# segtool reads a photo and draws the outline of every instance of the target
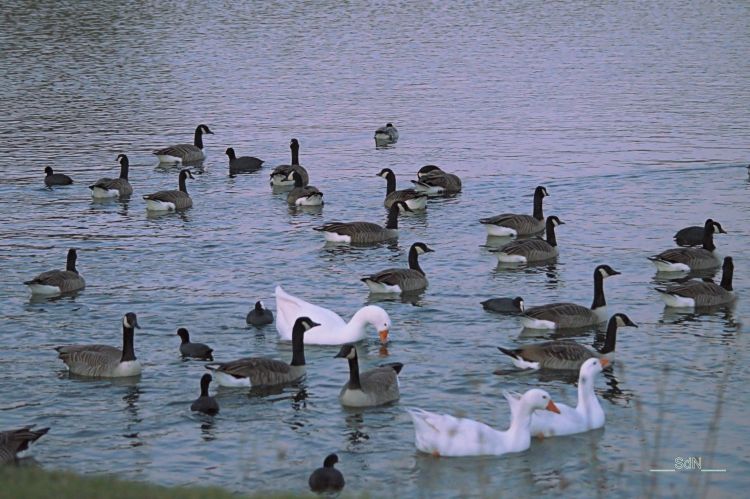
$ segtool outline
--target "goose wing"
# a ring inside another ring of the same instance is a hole
[[[56,347],[59,357],[68,366],[70,373],[94,377],[101,376],[110,372],[119,364],[122,357],[122,352],[120,349],[106,345],[69,345]]]
[[[172,203],[176,205],[181,202],[187,201],[190,197],[188,193],[178,190],[165,190],[163,191],[159,191],[155,193],[144,195],[142,199],[148,200],[159,201],[163,202]]]
[[[518,234],[527,234],[537,232],[544,230],[544,221],[538,220],[530,215],[506,213],[491,217],[480,219],[480,223],[484,224],[497,225],[514,229]]]
[[[672,263],[681,263],[689,266],[696,261],[701,261],[708,258],[713,259],[713,254],[710,252],[702,248],[681,247],[666,250],[651,258],[651,259],[660,260]]]
[[[526,309],[522,315],[535,319],[550,321],[558,323],[566,319],[581,317],[589,317],[593,312],[589,308],[573,303],[554,303]]]
[[[305,168],[300,165],[291,165],[288,164],[284,165],[280,165],[274,168],[270,175],[271,177],[278,176],[288,177],[293,171],[297,171],[302,178],[303,185],[307,185],[309,182],[309,177],[308,173]]]
[[[424,282],[425,276],[416,270],[408,268],[391,268],[376,273],[362,279],[389,285],[398,285],[403,290],[410,287],[409,284],[421,284]]]
[[[552,246],[546,241],[542,239],[528,239],[524,240],[515,241],[494,252],[504,253],[510,255],[519,255],[527,257],[528,260],[539,259],[550,256],[554,251],[554,247]]]
[[[211,370],[215,370],[232,376],[236,378],[248,378],[253,386],[268,385],[278,384],[294,380],[300,376],[300,370],[294,370],[290,365],[278,360],[267,358],[243,358],[231,362],[216,364],[207,364],[206,367]]]
[[[358,222],[332,222],[319,227],[315,227],[314,230],[324,232],[331,232],[352,237],[353,236],[368,234],[380,234],[384,229],[379,225],[374,223],[357,221]]]
[[[98,188],[106,190],[118,190],[121,195],[127,195],[132,193],[132,187],[128,180],[124,179],[117,177],[119,178],[104,178],[100,179],[95,183],[89,186],[90,189]]]
[[[366,371],[360,375],[360,381],[362,390],[366,393],[371,394],[379,400],[394,400],[399,398],[399,388],[397,372],[393,366],[382,366]]]
[[[550,341],[535,344],[525,345],[515,349],[510,350],[499,347],[502,352],[511,356],[517,356],[529,362],[538,362],[549,368],[561,367],[561,366],[584,361],[594,356],[593,352],[584,346],[574,341]]]
[[[177,144],[153,151],[153,154],[159,156],[165,156],[178,157],[183,159],[184,162],[193,159],[203,159],[204,155],[202,150],[193,144]]]
[[[707,307],[726,303],[728,297],[732,294],[720,286],[712,282],[698,281],[689,281],[684,283],[675,285],[669,285],[666,289],[656,288],[660,293],[675,295],[687,298],[692,298],[698,307]]]
[[[422,184],[427,187],[437,187],[442,189],[447,192],[457,192],[461,190],[461,179],[456,175],[448,173],[441,170],[433,170],[424,175],[418,180],[411,180],[416,185]]]

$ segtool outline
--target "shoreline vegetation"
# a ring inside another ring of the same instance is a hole
[[[46,470],[36,466],[22,466],[0,466],[0,498],[29,499],[128,499],[132,498],[167,499],[253,499],[267,498],[280,499],[306,497],[315,497],[310,493],[294,494],[290,493],[258,492],[254,494],[239,494],[217,487],[185,486],[168,487],[144,482],[125,480],[112,475],[95,475],[83,476],[70,471]]]

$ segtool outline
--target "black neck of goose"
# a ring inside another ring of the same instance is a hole
[[[299,165],[299,151],[298,147],[292,147],[291,150],[291,164],[294,165]]]
[[[395,175],[393,172],[389,172],[386,176],[387,186],[387,195],[390,194],[396,190],[396,180]]]
[[[209,395],[209,391],[210,379],[206,378],[202,378],[200,384],[201,388],[201,392],[200,396],[203,397],[208,397]]]
[[[557,244],[556,239],[555,228],[554,223],[548,221],[546,225],[546,240],[551,246],[555,247]]]
[[[348,389],[361,389],[360,377],[359,372],[358,358],[356,356],[348,360],[350,375],[348,385]]]
[[[293,173],[294,185],[296,187],[303,187],[303,180],[301,175],[296,171]]]
[[[386,224],[385,228],[388,229],[394,229],[392,230],[398,229],[398,222],[399,208],[395,202],[389,210]]]
[[[536,219],[541,221],[544,220],[543,209],[543,195],[540,191],[539,193],[535,193],[534,199],[534,203],[533,216]]]
[[[194,145],[200,149],[203,149],[204,145],[203,146],[202,134],[203,136],[203,131],[201,127],[197,127],[195,131],[194,138]]]
[[[121,362],[133,361],[137,359],[134,352],[134,328],[128,327],[123,324],[123,346],[122,353]]]
[[[604,346],[601,351],[602,354],[607,354],[615,350],[617,328],[617,324],[616,319],[613,318],[609,321],[606,333]]]
[[[120,176],[119,178],[126,180],[128,180],[129,168],[129,160],[126,158],[122,158],[121,161]]]
[[[716,248],[713,241],[713,236],[714,232],[713,225],[707,225],[704,229],[703,239],[703,243],[702,248],[713,252]]]
[[[181,172],[179,178],[179,190],[183,192],[187,193],[186,184],[187,173]]]
[[[410,249],[408,261],[409,263],[409,268],[417,271],[424,275],[424,273],[419,264],[418,259],[418,255],[417,250],[414,246]]]
[[[720,285],[721,287],[728,291],[732,291],[733,289],[732,283],[733,279],[733,266],[729,266],[723,270],[722,278]]]
[[[69,252],[67,258],[66,266],[66,270],[71,272],[78,273],[76,267],[76,262],[77,256],[75,252]]]
[[[304,343],[304,335],[305,329],[303,325],[298,323],[295,323],[292,334],[292,345],[293,351],[292,360],[290,364],[292,366],[305,366]]]
[[[603,277],[599,271],[595,269],[594,276],[594,297],[591,308],[592,310],[606,305],[604,293],[603,282]]]

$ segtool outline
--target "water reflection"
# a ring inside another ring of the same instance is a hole
[[[343,408],[345,411],[345,422],[346,430],[344,434],[347,440],[346,451],[355,451],[366,441],[370,439],[369,435],[361,430],[365,428],[362,409]]]
[[[713,316],[718,316],[726,326],[737,327],[738,325],[734,317],[734,313],[736,301],[729,304],[725,304],[711,307],[689,308],[684,308],[664,307],[660,323],[670,323],[676,325],[702,322],[705,318]]]
[[[184,222],[190,222],[189,211],[193,208],[188,208],[183,210],[157,211],[146,210],[146,219],[157,221],[155,220],[167,219],[171,217],[175,216],[179,218]]]

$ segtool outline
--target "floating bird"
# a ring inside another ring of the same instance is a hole
[[[264,305],[262,301],[256,301],[253,309],[247,314],[246,319],[247,324],[258,326],[269,324],[273,322],[273,313],[268,309],[264,308]]]
[[[545,187],[541,186],[537,186],[534,193],[534,204],[533,215],[506,213],[487,218],[480,219],[480,223],[485,225],[488,235],[492,236],[509,237],[514,237],[534,234],[545,230],[545,219],[543,213],[543,198],[549,195]]]
[[[270,386],[294,382],[304,376],[306,372],[303,335],[309,330],[320,325],[307,317],[299,317],[294,324],[292,335],[292,347],[293,353],[291,363],[287,364],[281,361],[264,357],[255,357],[243,358],[228,362],[208,364],[204,366],[213,372],[219,385],[227,387],[245,387]]]
[[[374,244],[398,238],[398,215],[400,211],[412,212],[412,211],[405,202],[400,201],[393,204],[389,210],[386,225],[383,227],[375,223],[359,221],[355,222],[332,222],[319,227],[312,228],[317,231],[323,232],[326,241],[338,243],[361,244]]]
[[[278,285],[275,290],[277,309],[276,327],[281,339],[289,341],[292,337],[292,326],[297,317],[306,316],[321,324],[319,328],[314,328],[305,334],[304,339],[306,344],[337,345],[356,342],[366,338],[367,334],[367,325],[370,324],[378,331],[380,340],[383,344],[387,343],[391,321],[386,311],[380,307],[372,305],[363,307],[352,316],[348,323],[333,311],[314,305],[287,293]]]
[[[330,454],[325,458],[323,467],[316,469],[310,476],[308,480],[309,487],[312,491],[317,493],[326,492],[337,492],[343,489],[345,485],[345,481],[341,472],[333,467],[339,460],[337,454]]]
[[[290,175],[292,171],[296,171],[301,175],[303,186],[309,184],[309,177],[306,169],[299,164],[299,143],[296,138],[292,138],[290,143],[291,155],[291,164],[287,165],[279,165],[270,173],[271,186],[283,186],[292,187],[296,184]]]
[[[196,127],[194,135],[194,144],[179,144],[153,151],[153,155],[157,155],[160,163],[169,164],[189,163],[200,162],[206,158],[203,141],[203,134],[214,134],[205,124],[201,124]]]
[[[264,161],[255,157],[247,156],[237,157],[233,148],[229,147],[225,152],[229,159],[229,168],[230,174],[243,173],[248,173],[256,171],[261,168]]]
[[[135,313],[130,312],[124,315],[122,322],[123,336],[123,344],[121,349],[106,345],[97,344],[87,345],[73,345],[59,346],[55,348],[59,355],[68,368],[71,374],[88,377],[109,378],[136,376],[141,374],[141,364],[136,358],[134,351],[134,328],[140,328]]]
[[[192,199],[188,193],[186,187],[186,178],[195,179],[189,170],[183,168],[179,175],[179,190],[169,190],[159,191],[155,193],[144,195],[143,198],[146,202],[146,209],[149,211],[168,211],[186,209],[192,207]]]
[[[109,198],[130,196],[134,190],[128,180],[129,166],[129,158],[124,154],[118,154],[117,159],[120,164],[120,176],[114,179],[105,177],[100,179],[95,183],[89,186],[93,198],[98,199],[105,199]]]
[[[287,194],[287,203],[292,206],[320,206],[324,204],[323,199],[323,194],[319,189],[314,186],[308,185],[304,183],[302,175],[297,170],[291,171],[289,178],[294,178],[294,188]]]
[[[392,123],[388,123],[384,126],[376,129],[374,136],[377,145],[393,143],[397,142],[399,136],[398,131]]]
[[[176,333],[181,339],[180,352],[183,357],[186,357],[213,361],[212,350],[208,345],[201,343],[194,343],[190,342],[190,338],[188,330],[185,328],[179,328]]]
[[[43,295],[53,295],[78,291],[85,287],[85,280],[78,272],[76,268],[77,254],[76,249],[71,248],[68,252],[67,259],[66,270],[54,270],[43,272],[31,280],[23,282],[30,288],[32,294]]]
[[[384,168],[377,175],[387,180],[387,187],[386,196],[384,202],[384,206],[389,210],[394,203],[401,201],[405,202],[411,210],[422,210],[426,208],[427,194],[419,192],[413,189],[396,190],[396,178],[394,172],[388,168]]]
[[[561,413],[547,392],[540,389],[531,389],[522,395],[515,410],[512,410],[510,427],[505,431],[499,431],[483,423],[466,418],[458,418],[445,414],[438,414],[415,408],[406,409],[413,421],[415,432],[415,446],[419,451],[437,456],[450,457],[489,455],[499,455],[524,451],[529,448],[531,439],[530,422],[534,411],[544,410]]]
[[[447,194],[454,194],[461,191],[462,185],[460,178],[457,175],[448,173],[434,165],[426,165],[417,172],[418,180],[411,180],[416,191],[434,195]]]
[[[214,397],[209,395],[209,386],[212,380],[212,376],[209,374],[204,374],[201,378],[200,384],[201,388],[201,394],[191,405],[191,411],[204,413],[213,416],[219,412],[219,407],[218,403]]]
[[[499,262],[506,263],[525,263],[543,261],[555,258],[559,253],[556,238],[555,227],[564,224],[557,216],[548,216],[546,223],[546,239],[536,238],[517,240],[510,243],[501,248],[490,251],[496,254]]]
[[[716,268],[719,264],[719,260],[716,254],[716,248],[713,242],[713,235],[717,230],[720,234],[725,232],[721,225],[711,219],[707,219],[704,226],[704,230],[702,247],[698,248],[685,248],[685,247],[669,249],[648,258],[654,263],[658,272],[688,272],[696,270],[702,270]]]
[[[696,308],[717,306],[732,303],[736,298],[732,286],[734,265],[732,257],[725,257],[723,263],[722,277],[720,286],[711,281],[697,280],[692,280],[682,283],[670,285],[665,288],[655,288],[659,293],[667,306],[678,308]]]
[[[339,401],[343,406],[356,407],[368,407],[381,405],[398,400],[400,396],[398,376],[404,364],[399,363],[389,363],[364,372],[360,374],[356,347],[351,344],[345,344],[334,358],[347,358],[349,366],[349,380],[342,388],[339,395]]]
[[[30,443],[34,442],[40,438],[48,432],[50,428],[43,428],[34,430],[32,425],[17,429],[0,432],[0,465],[16,463],[18,459],[18,454],[28,449]]]
[[[420,254],[434,251],[425,244],[420,242],[416,242],[410,247],[409,256],[409,268],[405,269],[401,268],[390,268],[360,279],[363,282],[369,287],[371,293],[406,293],[420,291],[427,287],[428,281],[424,272],[419,265],[418,258]]]
[[[54,173],[53,169],[49,166],[45,168],[45,173],[46,175],[44,180],[46,187],[69,185],[73,183],[72,178],[64,174]]]

